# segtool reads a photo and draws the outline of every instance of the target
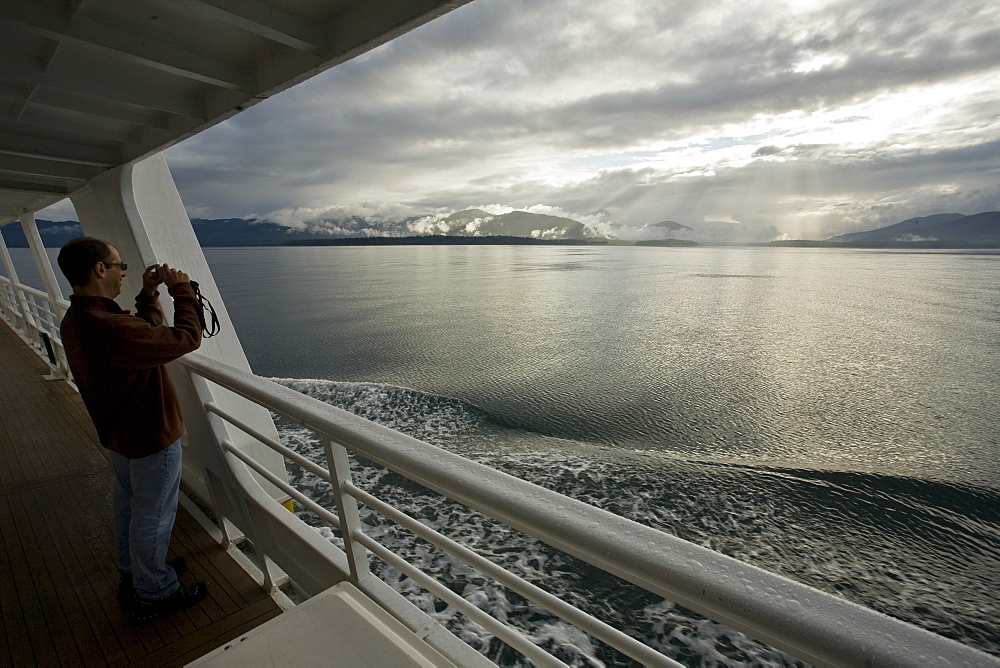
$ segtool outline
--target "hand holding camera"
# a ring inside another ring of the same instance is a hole
[[[143,275],[144,291],[149,295],[153,295],[161,283],[166,284],[168,288],[178,283],[190,282],[198,300],[199,310],[199,320],[204,337],[209,338],[220,332],[220,323],[214,308],[201,292],[198,283],[190,280],[188,273],[169,267],[167,263],[159,265],[151,265],[147,267]],[[206,312],[210,318],[206,321]]]
[[[162,283],[169,288],[178,283],[191,281],[189,275],[184,272],[168,266],[167,262],[159,265],[152,265],[147,268],[143,276],[144,286],[149,292],[155,291],[156,287]]]

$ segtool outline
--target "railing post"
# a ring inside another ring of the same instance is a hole
[[[349,565],[352,582],[356,584],[370,576],[367,550],[354,540],[353,531],[362,529],[356,500],[343,492],[345,484],[351,482],[350,462],[348,452],[342,445],[333,442],[329,436],[321,433],[319,435],[324,447],[339,519]]]
[[[58,372],[57,373],[59,377],[68,381],[72,381],[73,379],[64,347],[63,347],[61,339],[57,339],[54,341]]]

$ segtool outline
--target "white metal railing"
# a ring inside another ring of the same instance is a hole
[[[36,323],[36,327],[41,331],[46,331],[49,335],[54,337],[58,335],[59,324],[62,316],[68,307],[68,303],[63,300],[54,303],[45,292],[25,285],[19,285],[18,288]]]
[[[277,384],[194,352],[179,361],[207,388],[208,382],[236,393],[316,433],[325,447],[327,469],[258,432],[214,403],[209,390],[204,393],[203,409],[212,420],[238,428],[331,485],[336,507],[336,515],[276,477],[237,448],[219,428],[217,447],[233,462],[243,462],[343,533],[349,578],[364,590],[374,577],[368,570],[367,551],[373,553],[540,665],[563,665],[554,657],[463,599],[367,535],[356,511],[359,502],[574,625],[645,665],[678,665],[672,660],[487,560],[354,485],[347,452],[353,452],[446,497],[643,588],[816,665],[937,665],[966,666],[1000,665],[995,657],[877,612],[508,475],[374,423]],[[286,552],[273,558],[281,568],[296,566]],[[260,526],[253,531],[259,535],[266,533]]]
[[[23,321],[23,315],[18,296],[13,282],[7,276],[0,276],[0,307],[0,315],[16,332],[21,333],[25,328]]]
[[[15,283],[5,276],[0,276],[0,290],[4,291],[0,299],[0,316],[50,367],[50,378],[70,379],[71,375],[59,332],[59,324],[70,303],[65,300],[53,300],[44,292],[21,283]]]
[[[564,665],[519,633],[487,614],[365,534],[357,512],[356,501],[360,501],[373,510],[509,588],[646,665],[680,666],[661,654],[504,569],[357,487],[350,481],[349,462],[346,449],[326,436],[322,437],[329,469],[325,469],[281,444],[268,438],[212,403],[206,409],[261,441],[331,485],[335,495],[337,516],[282,480],[230,443],[223,443],[224,448],[292,497],[304,507],[339,530],[344,537],[352,581],[357,582],[369,573],[364,547],[369,550],[445,602],[483,627],[539,665]]]

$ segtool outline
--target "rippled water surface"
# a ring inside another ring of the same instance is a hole
[[[310,395],[550,488],[1000,655],[1000,472],[996,463],[1000,452],[1000,255],[994,252],[924,252],[749,248],[441,247],[208,249],[208,257],[254,370]],[[710,665],[793,664],[794,660],[677,607],[414,490],[379,468],[358,461],[360,474],[377,490],[438,527],[683,661]],[[447,558],[431,555],[366,515],[374,529],[478,605],[513,619],[534,639],[574,665],[629,664],[546,617],[522,600],[475,578]],[[500,664],[518,662],[486,634],[455,619],[388,568],[382,574]],[[281,424],[283,439],[318,458],[322,448],[293,425]],[[320,499],[328,493],[307,474],[293,468],[293,479]]]

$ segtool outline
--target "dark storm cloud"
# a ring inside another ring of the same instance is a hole
[[[869,217],[927,213],[949,201],[998,209],[996,182],[1000,70],[1000,12],[993,3],[868,2],[730,3],[476,0],[443,18],[273,98],[169,151],[167,156],[185,202],[194,215],[237,216],[281,211],[290,220],[352,209],[396,215],[490,203],[523,208],[540,203],[583,215],[606,209],[620,223],[640,226],[654,220],[727,216],[750,224],[801,223],[810,230],[854,226],[866,214],[854,212],[837,222],[853,194]],[[947,95],[947,105],[915,115],[911,102]]]
[[[764,157],[768,156],[777,155],[781,153],[782,149],[776,146],[765,146],[755,150],[751,157]]]

